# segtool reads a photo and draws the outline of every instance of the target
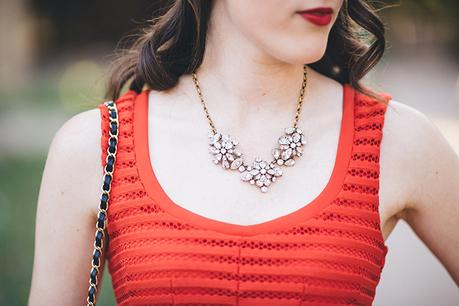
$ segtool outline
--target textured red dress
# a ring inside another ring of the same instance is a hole
[[[358,305],[371,305],[388,250],[380,230],[379,203],[379,158],[386,105],[356,91],[348,83],[343,88],[343,114],[335,164],[327,185],[315,199],[296,211],[269,221],[252,225],[238,225],[211,219],[192,212],[174,203],[163,190],[156,177],[150,162],[147,133],[148,89],[139,94],[129,90],[117,102],[120,120],[118,150],[107,220],[109,240],[106,257],[116,299],[118,305]],[[100,104],[102,136],[102,165],[105,161],[108,136],[108,115],[104,105]],[[382,93],[389,100],[390,94]]]

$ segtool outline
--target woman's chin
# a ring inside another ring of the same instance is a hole
[[[299,48],[296,50],[285,50],[284,52],[280,52],[276,55],[273,56],[284,62],[294,64],[308,64],[313,63],[319,61],[323,57],[325,53],[325,49],[317,49],[311,50],[311,48],[307,48],[303,49]]]

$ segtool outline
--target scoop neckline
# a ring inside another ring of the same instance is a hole
[[[151,89],[146,89],[137,95],[134,102],[134,150],[139,176],[148,197],[165,212],[198,228],[231,235],[248,236],[267,233],[288,228],[294,225],[299,224],[315,216],[334,200],[342,188],[351,156],[354,136],[354,110],[355,90],[350,84],[344,83],[342,87],[342,113],[337,151],[332,172],[326,185],[316,197],[293,212],[259,223],[247,225],[236,224],[214,219],[198,214],[183,207],[174,202],[165,191],[158,180],[151,162],[148,138],[148,108],[154,104],[149,102]]]

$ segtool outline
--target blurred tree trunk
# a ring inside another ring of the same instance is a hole
[[[0,0],[0,36],[1,40],[0,47],[0,88],[13,87],[26,80],[31,63],[32,63],[33,47],[32,27],[31,25],[32,21],[27,11],[27,0]]]

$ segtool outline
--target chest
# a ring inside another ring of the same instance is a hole
[[[215,220],[242,225],[251,225],[270,221],[295,212],[306,206],[313,204],[317,199],[337,191],[331,188],[342,183],[345,167],[339,168],[350,157],[343,153],[346,146],[353,146],[350,142],[345,143],[346,136],[342,130],[343,111],[340,106],[329,109],[328,116],[318,117],[313,121],[299,126],[305,133],[307,143],[304,147],[304,154],[293,167],[282,167],[283,175],[270,186],[268,193],[262,193],[254,186],[242,181],[238,170],[227,170],[213,163],[209,148],[207,136],[210,130],[204,115],[199,108],[185,110],[171,107],[169,101],[162,102],[157,99],[154,106],[148,106],[148,148],[152,170],[164,194],[178,206],[199,215]],[[239,141],[239,147],[249,163],[257,156],[265,160],[269,160],[271,150],[275,145],[282,128],[275,122],[266,127],[266,119],[260,118],[252,123],[253,129],[234,129],[231,135]],[[265,126],[265,129],[256,129],[257,126]]]

